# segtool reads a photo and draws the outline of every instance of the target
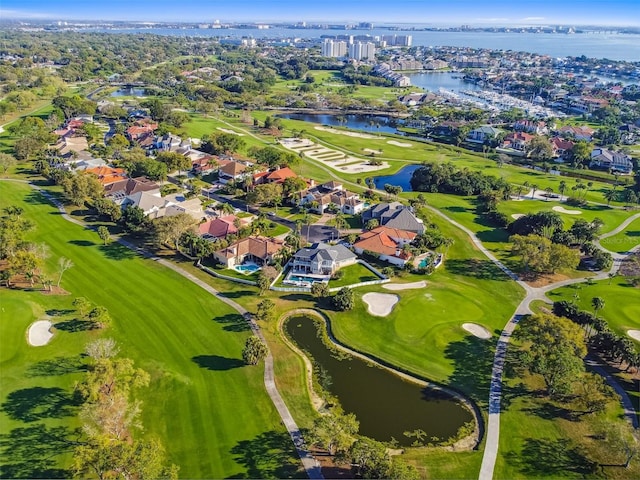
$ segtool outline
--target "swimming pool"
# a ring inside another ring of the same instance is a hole
[[[431,263],[430,261],[430,257],[425,257],[425,258],[421,260],[418,266],[420,268],[425,268]]]
[[[261,269],[262,268],[257,265],[252,264],[249,264],[245,265],[235,265],[234,269],[239,272],[247,275],[255,272]]]

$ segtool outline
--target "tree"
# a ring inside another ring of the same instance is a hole
[[[571,151],[571,155],[573,159],[572,165],[575,168],[580,165],[587,161],[591,158],[591,154],[593,147],[591,143],[582,140],[576,142],[573,147]]]
[[[92,304],[84,297],[78,297],[73,300],[72,304],[79,312],[81,317],[84,318],[92,308]]]
[[[379,225],[379,220],[374,218],[368,220],[365,226],[365,229],[368,230],[372,230],[378,227]]]
[[[123,211],[120,221],[127,232],[135,234],[145,231],[149,221],[141,208],[131,205],[127,205]]]
[[[540,314],[524,317],[514,335],[517,339],[525,342],[524,353],[521,357],[523,363],[531,372],[542,376],[549,394],[553,397],[569,393],[575,378],[584,371],[583,358],[587,352],[581,328],[570,320],[550,314]]]
[[[373,479],[380,478],[390,478],[387,475],[391,466],[391,461],[386,446],[382,443],[365,437],[361,437],[352,445],[349,451],[349,456],[357,478]]]
[[[346,452],[354,442],[359,429],[359,423],[353,413],[347,414],[337,412],[332,410],[315,419],[314,423],[311,429],[310,441],[320,446],[328,451],[330,455],[336,455],[336,453]]]
[[[547,137],[543,136],[535,136],[529,143],[526,149],[528,156],[541,161],[550,160],[553,156],[553,150],[552,146]]]
[[[559,190],[561,197],[560,196],[560,201],[562,201],[562,197],[567,187],[566,182],[563,180],[561,180],[559,184],[558,190]]]
[[[605,302],[603,298],[599,297],[593,297],[591,301],[591,304],[594,309],[594,315],[597,320],[597,312],[604,308],[605,304]]]
[[[63,274],[69,269],[75,266],[74,265],[74,264],[71,260],[64,257],[60,257],[58,261],[58,269],[59,275],[58,280],[56,286],[59,287],[62,279]]]
[[[162,245],[169,244],[179,251],[179,240],[182,235],[193,227],[196,221],[189,215],[185,213],[179,213],[178,215],[166,216],[160,218],[154,221],[154,238],[157,244]]]
[[[266,345],[262,342],[260,338],[254,335],[250,337],[246,340],[245,346],[242,352],[242,357],[244,361],[247,365],[256,365],[259,361],[264,359],[268,353],[268,349]]]
[[[333,303],[335,308],[340,311],[345,311],[353,309],[355,302],[354,294],[352,290],[347,287],[342,287],[338,292],[333,298]]]
[[[264,321],[269,321],[274,319],[275,313],[275,303],[269,299],[265,299],[259,302],[257,306],[257,310],[255,316],[257,320]]]
[[[265,275],[263,271],[260,271],[256,279],[256,284],[259,290],[259,295],[264,295],[268,290],[271,284],[272,279],[271,279],[266,275]]]
[[[591,373],[587,373],[581,377],[577,383],[577,403],[582,406],[585,412],[590,414],[604,411],[610,400],[615,397],[615,391],[608,385],[603,377],[597,374]]]
[[[0,153],[0,170],[2,170],[2,175],[6,175],[7,171],[11,168],[17,164],[17,160],[12,155],[5,153]]]
[[[100,338],[88,343],[85,347],[85,354],[95,360],[106,359],[114,357],[119,353],[119,348],[116,341],[110,338]]]
[[[604,191],[603,195],[604,197],[607,201],[607,206],[609,206],[611,202],[612,201],[617,200],[618,195],[618,191],[614,188],[610,189],[608,189]]]
[[[640,439],[637,438],[637,434],[629,424],[625,421],[614,421],[612,422],[604,422],[600,428],[599,435],[607,446],[606,451],[616,461],[620,461],[620,465],[628,469],[632,461],[640,452]]]
[[[100,306],[95,306],[89,313],[87,317],[90,322],[91,322],[99,328],[104,328],[111,323],[111,318],[106,307]]]
[[[512,242],[512,254],[521,257],[521,263],[524,270],[539,273],[554,273],[560,269],[571,268],[576,268],[580,260],[580,256],[579,251],[570,248],[564,245],[552,243],[550,239],[539,235],[513,235],[510,239]]]
[[[313,282],[311,288],[311,293],[314,298],[326,298],[329,294],[329,285],[325,282]]]
[[[103,242],[103,245],[107,245],[110,239],[110,234],[108,228],[103,225],[102,225],[97,228],[97,232],[100,238]]]
[[[80,173],[81,174],[70,175],[63,180],[62,185],[66,199],[72,204],[80,207],[84,206],[86,201],[94,201],[103,197],[104,193],[104,187],[95,175]]]
[[[93,201],[93,205],[99,215],[105,216],[111,220],[115,222],[119,221],[122,216],[122,211],[121,207],[114,202],[109,199],[105,198],[99,198]]]
[[[183,155],[179,153],[175,152],[161,152],[156,155],[156,160],[163,163],[167,165],[167,171],[172,172],[178,170],[179,172],[189,170],[191,167],[191,160]]]

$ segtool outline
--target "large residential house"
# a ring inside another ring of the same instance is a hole
[[[554,137],[550,140],[554,154],[555,158],[556,157],[561,161],[568,156],[571,152],[575,144],[573,141],[565,139],[561,137]]]
[[[297,176],[295,172],[288,167],[283,167],[281,168],[277,168],[273,171],[261,172],[254,175],[254,184],[277,183],[282,183],[288,178],[296,178]]]
[[[366,225],[368,221],[373,219],[378,220],[379,225],[390,228],[412,232],[419,234],[423,234],[425,230],[423,222],[414,215],[408,207],[398,202],[381,203],[374,206],[370,209],[366,210],[362,213],[362,222]]]
[[[67,135],[61,137],[58,142],[54,145],[53,149],[57,151],[57,155],[63,158],[69,158],[81,152],[88,150],[89,146],[88,145],[87,138],[83,136],[73,136]]]
[[[159,195],[160,189],[159,185],[145,177],[138,177],[134,178],[130,178],[115,182],[105,186],[105,196],[112,199],[116,204],[121,204],[127,196],[143,191],[145,192],[156,193]]]
[[[358,257],[347,248],[341,244],[331,245],[323,243],[317,243],[308,248],[303,248],[297,251],[293,257],[291,273],[296,274],[314,275],[328,278],[341,268],[355,263]]]
[[[237,161],[231,161],[221,165],[219,169],[219,182],[225,184],[244,179],[248,165],[244,163]]]
[[[633,168],[633,164],[629,156],[621,152],[617,152],[601,148],[595,148],[591,153],[590,168],[597,168],[609,170],[625,174],[630,174]]]
[[[539,121],[524,119],[516,121],[513,125],[513,129],[518,132],[524,132],[532,134],[543,135],[548,133],[547,123],[543,121]]]
[[[271,238],[258,236],[253,236],[242,239],[223,249],[214,252],[214,258],[228,268],[232,268],[237,265],[241,265],[244,261],[250,261],[259,265],[264,265],[272,262],[275,255],[285,246],[283,241]]]
[[[595,130],[587,126],[564,126],[559,129],[560,135],[570,138],[577,141],[582,140],[589,142],[591,141],[594,134]]]
[[[502,148],[514,150],[518,152],[525,152],[528,145],[535,136],[527,133],[521,132],[513,132],[505,137],[502,146]]]
[[[215,239],[224,238],[230,235],[238,233],[238,229],[235,225],[238,218],[234,215],[228,215],[226,216],[218,217],[212,220],[206,221],[198,226],[198,231],[200,235],[207,239]]]
[[[155,147],[158,151],[169,152],[176,152],[181,154],[185,154],[191,150],[191,140],[184,140],[180,137],[169,133],[166,134],[157,138],[155,142]]]
[[[383,226],[379,226],[372,230],[364,233],[360,235],[359,239],[353,246],[356,253],[361,254],[366,251],[371,252],[378,255],[381,260],[386,261],[397,266],[403,266],[408,262],[411,257],[411,253],[404,250],[403,246],[411,243],[416,238],[416,233]]]
[[[358,194],[345,190],[342,184],[334,181],[331,181],[324,184],[312,187],[298,193],[298,205],[302,206],[309,203],[317,202],[317,207],[312,209],[321,214],[326,210],[329,205],[333,204],[337,205],[342,212],[346,214],[357,214],[363,211],[364,207],[364,202],[360,199]]]
[[[113,183],[121,181],[128,178],[124,169],[120,168],[114,168],[107,165],[102,166],[87,168],[83,171],[96,175],[98,177],[98,181],[104,186],[109,185]]]
[[[159,192],[152,193],[145,191],[138,191],[127,196],[121,203],[122,208],[125,208],[129,206],[138,207],[143,211],[145,216],[153,219],[163,217],[166,211],[167,201],[165,198],[161,197]]]
[[[489,140],[494,138],[503,131],[491,126],[485,125],[472,130],[468,134],[466,140],[469,142],[482,144]]]

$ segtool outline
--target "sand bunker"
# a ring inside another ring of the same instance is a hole
[[[511,216],[512,218],[517,220],[518,219],[524,216],[525,216],[525,214],[515,213],[517,214],[512,214]]]
[[[41,320],[35,322],[29,327],[28,334],[28,343],[32,346],[43,346],[47,344],[54,335],[49,331],[52,324],[49,320]]]
[[[242,133],[236,132],[236,131],[220,127],[217,127],[217,130],[230,134],[240,136],[244,136],[244,134]]]
[[[578,210],[568,210],[561,206],[555,206],[551,209],[557,212],[572,215],[580,215],[582,212]]]
[[[387,141],[388,144],[394,145],[399,147],[408,148],[413,147],[413,145],[409,143],[400,142],[393,140]]]
[[[348,136],[353,137],[369,139],[374,139],[378,137],[372,135],[355,132],[339,130],[327,127],[317,126],[314,128],[317,130],[328,132],[335,134]]]
[[[628,330],[627,332],[628,336],[635,340],[640,342],[640,330]]]
[[[414,282],[410,283],[392,283],[383,285],[384,289],[395,291],[401,290],[414,289],[422,288],[426,287],[427,283],[423,279],[423,281]]]
[[[491,333],[485,328],[477,324],[471,323],[462,323],[462,328],[470,333],[475,336],[482,339],[487,339],[491,338]]]
[[[395,304],[399,301],[399,297],[396,295],[380,293],[366,293],[362,298],[367,305],[368,311],[371,315],[384,317],[390,314]]]
[[[363,151],[368,153],[375,154],[379,154],[381,153],[380,150],[376,150],[367,148],[364,148]]]

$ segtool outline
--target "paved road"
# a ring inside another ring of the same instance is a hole
[[[284,425],[291,437],[306,473],[310,479],[319,480],[324,478],[319,465],[310,453],[305,447],[305,443],[300,430],[280,394],[275,383],[273,364],[273,358],[270,351],[265,360],[264,381],[265,387],[281,418]],[[208,284],[171,262],[156,256],[145,250],[132,244],[124,239],[118,238],[118,242],[145,257],[157,262],[181,275],[231,307],[241,314],[250,325],[252,331],[266,343],[263,335],[250,313],[236,302],[222,295]],[[94,229],[78,220],[69,216],[61,203],[47,192],[34,185],[28,184],[33,188],[37,190],[58,208],[63,219],[86,228]],[[21,183],[29,183],[24,181],[16,180]]]

